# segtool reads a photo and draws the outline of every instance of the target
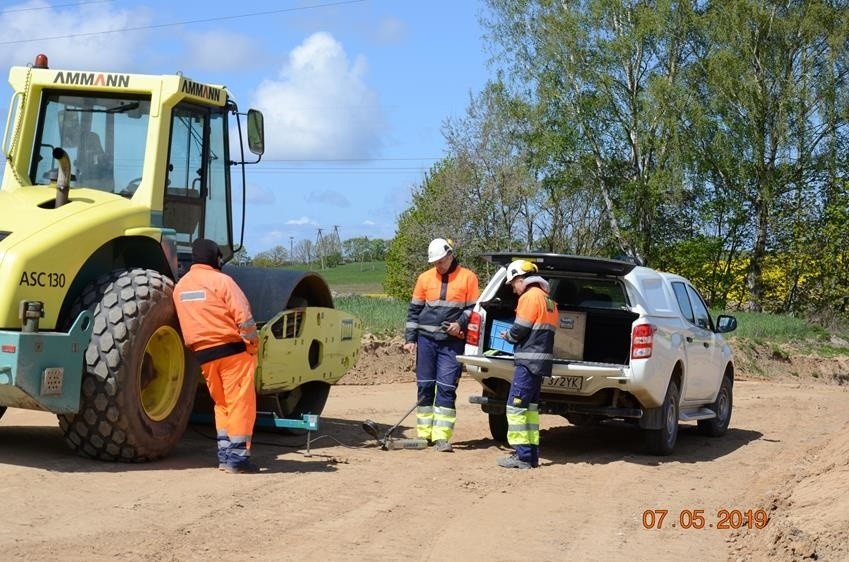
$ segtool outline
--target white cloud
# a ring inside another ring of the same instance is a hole
[[[312,192],[306,197],[306,201],[309,203],[345,208],[350,207],[350,201],[342,194],[336,191],[328,190],[321,192]]]
[[[363,223],[365,225],[370,226],[374,226],[378,223],[373,222],[375,221],[368,220],[364,220]]]
[[[279,79],[262,81],[255,94],[255,106],[263,111],[265,120],[267,159],[327,159],[368,158],[376,152],[380,145],[380,135],[384,128],[384,120],[377,94],[365,83],[366,61],[361,55],[351,64],[342,45],[330,33],[320,32],[312,35],[290,52],[287,64],[282,69]]]
[[[0,27],[3,31],[0,42],[27,41],[0,46],[0,67],[5,68],[12,65],[25,65],[32,62],[37,53],[47,53],[50,66],[54,68],[75,68],[89,70],[136,72],[140,70],[138,53],[143,51],[147,36],[145,30],[110,33],[99,33],[104,31],[148,25],[151,20],[149,9],[113,10],[114,6],[101,3],[75,6],[69,10],[55,9],[46,1],[34,0],[29,2],[8,6],[0,14]],[[75,37],[30,41],[36,38],[59,37],[69,35]]]
[[[253,64],[256,58],[256,53],[261,50],[257,42],[252,38],[243,34],[222,30],[197,33],[189,33],[184,35],[187,51],[186,56],[188,65],[194,69],[207,70],[219,72],[224,71],[243,70]]]
[[[288,220],[285,224],[290,225],[316,225],[317,223],[311,219],[303,215],[301,218]]]

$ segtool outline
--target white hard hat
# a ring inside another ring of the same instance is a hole
[[[430,242],[428,249],[428,261],[432,263],[437,261],[444,257],[453,251],[453,243],[449,240],[441,238],[436,238]]]
[[[507,275],[505,284],[509,284],[517,277],[538,271],[538,267],[534,264],[528,261],[519,259],[512,262],[507,266]]]

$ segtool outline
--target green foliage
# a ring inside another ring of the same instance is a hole
[[[266,251],[260,252],[253,258],[252,263],[253,266],[266,268],[283,267],[289,261],[288,251],[282,246],[278,245],[271,249]]]
[[[802,314],[828,325],[849,314],[849,257],[846,253],[849,216],[844,179],[849,168],[849,48],[849,7],[845,1],[771,2],[740,0],[708,3],[611,0],[572,2],[488,0],[487,26],[498,79],[470,103],[470,110],[487,118],[463,121],[465,136],[449,130],[450,155],[460,159],[469,152],[483,157],[470,160],[473,179],[492,171],[529,170],[535,180],[529,197],[498,200],[494,208],[525,228],[511,231],[516,244],[593,255],[626,253],[642,257],[648,265],[681,273],[706,290],[713,305],[741,304],[749,309]],[[487,233],[490,249],[503,249],[498,238]]]
[[[370,239],[367,237],[355,237],[343,241],[342,246],[344,256],[347,261],[363,262],[366,261],[384,261],[386,256],[386,251],[388,244],[386,240],[380,239]]]
[[[828,339],[828,334],[822,327],[810,325],[800,318],[784,315],[778,315],[735,311],[727,313],[734,315],[738,321],[738,329],[732,333],[735,338],[745,338],[757,342],[767,341],[772,342],[792,342],[796,343],[808,341],[817,341],[821,342]],[[714,316],[718,315],[715,311]]]
[[[395,298],[409,300],[418,275],[431,266],[427,262],[426,253],[429,242],[435,238],[440,237],[453,240],[455,252],[461,261],[472,255],[465,242],[480,239],[470,228],[469,216],[474,212],[474,205],[462,179],[466,171],[455,160],[443,160],[435,165],[422,184],[412,192],[412,206],[402,213],[399,219],[396,233],[387,251],[387,269],[384,284],[385,292]]]
[[[378,335],[390,336],[401,335],[403,331],[409,299],[405,301],[389,298],[382,298],[358,296],[338,297],[334,303],[338,309],[349,312],[362,320],[365,331]]]

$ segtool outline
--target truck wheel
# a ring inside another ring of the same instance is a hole
[[[173,281],[156,271],[137,268],[130,270],[118,270],[101,277],[87,288],[72,308],[72,318],[85,308],[93,314],[93,332],[85,357],[80,408],[78,413],[58,416],[67,444],[80,455],[109,461],[140,462],[161,458],[175,447],[187,425],[197,384],[197,370],[193,368],[183,343],[172,299]]]
[[[710,407],[716,414],[716,418],[698,421],[698,428],[702,434],[712,437],[719,437],[724,435],[729,425],[733,404],[733,384],[731,380],[728,376],[724,376],[716,400]]]
[[[488,406],[482,406],[482,410],[488,414],[489,427],[492,438],[497,441],[503,443],[507,443],[508,424],[505,410],[503,406],[494,409],[494,413]],[[483,395],[487,398],[491,399],[501,404],[506,403],[510,388],[510,384],[502,380],[494,380],[491,379],[487,381],[490,388],[483,387]]]
[[[646,430],[646,441],[648,450],[651,454],[664,456],[670,454],[673,450],[677,440],[678,431],[679,405],[679,390],[677,381],[673,378],[669,384],[663,404],[661,408],[662,425],[661,429]]]
[[[496,414],[489,413],[488,416],[490,432],[493,439],[502,443],[507,443],[508,422],[507,421],[506,413]]]

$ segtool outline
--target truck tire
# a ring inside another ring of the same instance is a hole
[[[645,430],[646,434],[646,443],[648,451],[652,454],[656,455],[665,456],[671,454],[676,444],[678,432],[679,404],[680,393],[677,380],[673,378],[669,383],[663,404],[661,408],[662,425],[660,429]]]
[[[135,268],[130,270],[118,270],[101,277],[87,287],[73,307],[72,318],[83,309],[91,310],[93,318],[93,333],[85,355],[80,408],[78,413],[58,416],[66,443],[81,456],[110,461],[143,462],[163,457],[176,446],[188,423],[197,384],[197,370],[185,349],[172,299],[173,281],[156,271]]]
[[[698,427],[700,432],[705,435],[712,437],[719,437],[725,434],[729,424],[733,406],[733,383],[729,376],[724,376],[716,399],[713,404],[709,406],[716,414],[716,418],[704,420],[698,420]]]
[[[502,443],[507,443],[508,422],[507,421],[506,413],[496,414],[489,413],[488,417],[490,432],[493,439]]]
[[[490,432],[493,439],[501,443],[507,443],[508,423],[504,406],[500,406],[496,408],[491,408],[487,406],[482,406],[482,410],[488,415],[488,419]],[[487,380],[489,388],[484,387],[483,392],[484,396],[501,404],[505,404],[510,390],[510,384],[502,380]]]

